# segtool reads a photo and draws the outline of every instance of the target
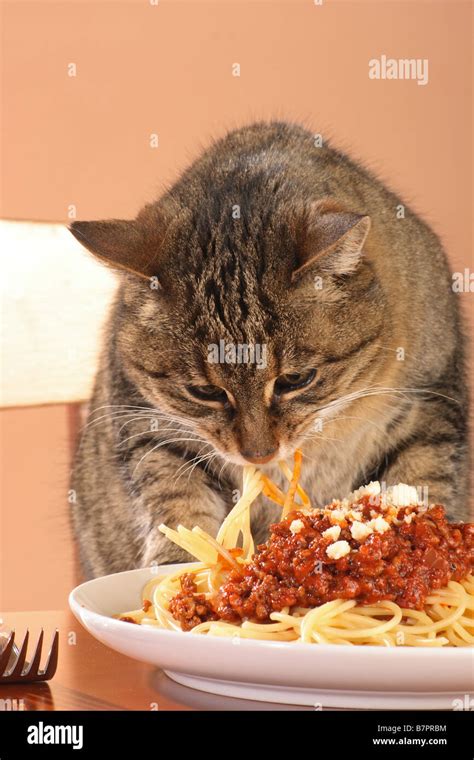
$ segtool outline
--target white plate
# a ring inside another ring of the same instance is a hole
[[[174,680],[186,686],[220,695],[287,704],[313,705],[317,709],[321,707],[348,707],[364,709],[451,709],[465,703],[474,686],[474,650],[467,648],[427,648],[324,645],[214,637],[166,630],[132,624],[113,619],[111,615],[141,607],[141,591],[146,582],[157,574],[171,573],[187,565],[167,565],[160,568],[147,568],[124,572],[95,579],[79,586],[70,593],[69,602],[73,613],[93,636],[106,645],[128,656],[160,667]]]

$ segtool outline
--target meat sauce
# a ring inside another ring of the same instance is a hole
[[[271,612],[294,607],[312,608],[335,599],[354,599],[360,604],[369,604],[383,600],[390,600],[406,608],[421,610],[430,592],[447,585],[450,580],[461,580],[469,574],[474,564],[474,524],[448,523],[443,505],[434,505],[427,510],[419,511],[413,507],[392,510],[390,526],[382,532],[373,532],[363,540],[355,540],[351,533],[349,519],[339,520],[340,533],[337,540],[349,543],[350,551],[339,559],[331,559],[326,550],[334,539],[321,534],[334,525],[328,509],[309,512],[293,511],[281,522],[271,526],[268,543],[259,545],[251,563],[243,567],[241,573],[231,570],[216,596],[210,600],[198,593],[191,575],[182,576],[182,590],[171,600],[170,610],[185,631],[206,620],[269,622]],[[368,496],[360,499],[357,506],[363,520],[367,522],[378,514],[386,518],[381,507],[376,507]],[[290,529],[297,524],[298,532]]]
[[[180,580],[182,590],[171,600],[169,608],[171,613],[175,619],[179,621],[183,630],[186,631],[190,630],[197,625],[207,620],[217,620],[218,616],[213,609],[212,605],[203,594],[198,594],[196,585],[193,574],[184,574]]]

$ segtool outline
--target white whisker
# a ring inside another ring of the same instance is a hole
[[[199,457],[200,453],[206,446],[210,446],[212,449],[212,445],[208,442],[204,442],[203,440],[204,444],[195,455],[190,461],[186,461],[180,466],[176,472],[176,477],[180,471],[184,469],[184,473],[188,467],[189,467],[191,463],[193,463],[196,458]]]
[[[156,450],[163,446],[174,442],[193,441],[196,439],[186,438],[175,438],[173,439],[169,439],[161,442],[155,446],[150,450],[143,455],[135,467],[132,474],[132,479],[133,479],[136,471],[144,459]]]
[[[202,456],[201,458],[196,460],[191,468],[189,473],[188,476],[188,484],[194,470],[198,465],[207,460],[209,459],[208,464],[216,457],[216,453],[215,452],[211,452],[206,455]]]
[[[123,444],[132,439],[141,435],[166,432],[180,433],[187,432],[182,430],[171,428],[162,428],[158,431],[153,431],[149,429],[140,432],[129,436],[119,443],[117,444],[117,448],[120,448]],[[194,440],[198,442],[203,442],[205,443],[204,439],[200,438],[196,436],[195,438],[188,438],[183,440]]]
[[[189,462],[185,462],[179,469],[177,472],[182,469],[182,473],[175,478],[175,483],[190,470],[190,473],[188,477],[188,483],[191,474],[195,467],[200,463],[209,459],[210,461],[217,455],[215,451],[211,451],[201,457],[196,456],[192,458]],[[212,444],[207,444],[210,446]],[[202,446],[201,451],[203,447]]]

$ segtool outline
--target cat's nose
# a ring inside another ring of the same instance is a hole
[[[272,449],[268,449],[264,451],[242,450],[240,452],[241,456],[251,463],[256,464],[264,464],[268,462],[273,458],[277,451],[279,447],[275,447]]]

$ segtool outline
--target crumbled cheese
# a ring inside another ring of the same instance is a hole
[[[355,521],[352,525],[350,529],[352,537],[356,540],[360,541],[364,539],[373,532],[373,528],[367,523],[359,522]]]
[[[347,517],[354,521],[362,521],[363,519],[363,515],[361,511],[354,510],[350,510],[347,514]]]
[[[365,496],[376,496],[380,495],[381,491],[381,486],[379,481],[371,481],[370,483],[358,489],[350,494],[349,498],[353,501],[357,501]]]
[[[291,534],[298,534],[304,528],[304,524],[302,520],[298,519],[296,519],[291,522],[289,530],[290,529]]]
[[[337,523],[344,521],[346,517],[347,513],[345,510],[339,509],[335,508],[337,509],[331,509],[329,512],[329,518],[332,524]]]
[[[322,537],[329,539],[334,542],[338,539],[341,532],[341,528],[339,525],[335,525],[330,528],[326,529],[322,534]]]
[[[414,515],[414,513],[410,513],[410,514],[404,516],[404,522],[408,524],[409,524],[412,522]]]
[[[371,481],[367,486],[366,484],[364,491],[365,491],[365,495],[379,495],[381,492],[381,485],[379,481]]]
[[[378,517],[370,521],[368,524],[372,529],[379,533],[383,533],[390,529],[390,525],[383,517],[379,516]]]
[[[346,555],[350,552],[350,546],[348,542],[344,540],[341,540],[331,544],[327,547],[326,552],[327,556],[333,559],[338,559]]]
[[[387,499],[389,503],[395,506],[402,507],[413,505],[418,505],[419,502],[418,495],[416,488],[400,482],[399,484],[391,487],[387,490]]]

